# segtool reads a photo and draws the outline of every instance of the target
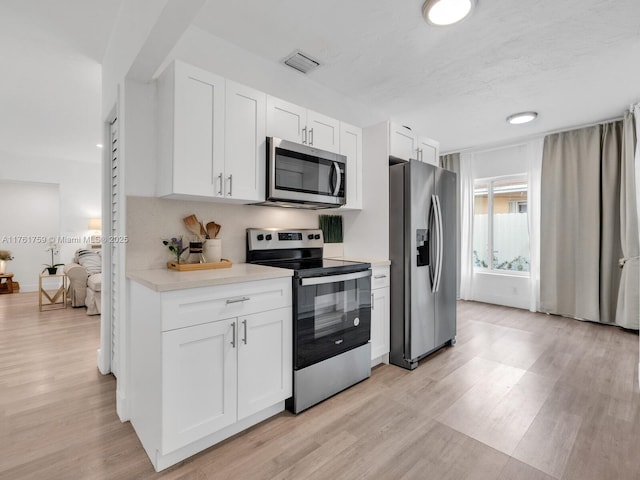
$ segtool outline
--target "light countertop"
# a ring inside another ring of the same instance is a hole
[[[244,263],[240,263],[228,268],[193,271],[178,271],[166,269],[140,270],[127,272],[127,277],[155,291],[159,292],[228,284],[245,282],[257,280],[264,280],[289,277],[293,275],[293,270]]]

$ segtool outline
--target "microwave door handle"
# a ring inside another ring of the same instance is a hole
[[[335,186],[335,188],[333,192],[333,196],[337,196],[341,186],[341,182],[340,167],[338,163],[333,161],[334,179],[333,183]]]

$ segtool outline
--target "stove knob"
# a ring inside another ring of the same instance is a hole
[[[317,240],[321,239],[320,238],[320,235],[319,234],[315,234],[314,238]]]
[[[311,240],[315,237],[314,236],[313,234],[309,234],[308,237],[309,240]]]
[[[262,241],[264,239],[264,235],[262,234],[258,234],[257,236],[257,240],[260,241]]]
[[[272,236],[271,234],[267,234],[266,236],[266,240],[268,241],[272,240]]]

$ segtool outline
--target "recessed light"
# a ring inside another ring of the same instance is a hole
[[[521,124],[528,123],[536,119],[539,113],[530,111],[528,112],[522,112],[511,115],[506,118],[506,121],[511,124]]]
[[[96,144],[96,146],[97,148],[101,149],[103,148],[103,144]]]
[[[444,26],[451,25],[460,21],[469,15],[476,3],[476,0],[427,0],[423,5],[423,18],[429,23],[436,26]]]

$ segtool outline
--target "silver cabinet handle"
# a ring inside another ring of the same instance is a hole
[[[217,194],[217,195],[222,196],[223,194],[223,176],[222,171],[217,177],[219,181],[219,188]]]
[[[232,175],[231,173],[228,177],[229,185],[229,189],[228,196],[232,196]]]
[[[246,346],[247,342],[247,320],[243,320],[242,322],[244,330],[244,335],[243,342]]]
[[[371,297],[371,309],[374,310],[375,308],[374,295],[372,292]]]
[[[238,303],[250,300],[252,298],[248,297],[241,297],[239,298],[227,299],[226,302],[226,304],[231,304]]]
[[[312,127],[309,131],[309,145],[313,146],[313,129]]]
[[[307,129],[305,126],[302,130],[302,143],[305,144],[307,143]]]
[[[381,275],[378,275],[374,276],[374,279],[380,279],[387,278],[387,275],[385,274]]]
[[[232,339],[231,344],[233,348],[236,348],[236,322],[233,322],[232,325]]]

